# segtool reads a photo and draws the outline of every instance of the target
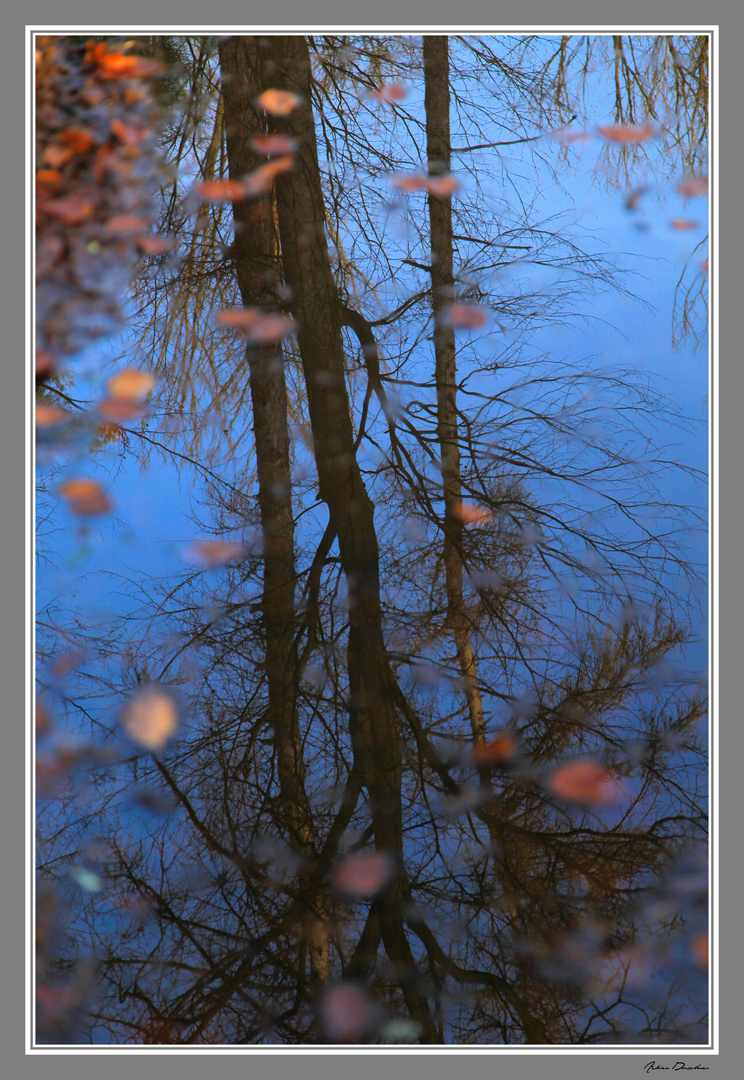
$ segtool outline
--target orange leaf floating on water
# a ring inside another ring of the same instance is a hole
[[[285,156],[269,162],[243,178],[243,187],[244,197],[256,197],[270,190],[275,177],[292,169],[295,163],[294,156]]]
[[[79,195],[73,195],[47,201],[44,205],[44,214],[67,225],[75,225],[87,220],[95,214],[95,205],[91,200]]]
[[[407,87],[399,84],[384,84],[375,90],[369,91],[367,96],[371,99],[383,103],[393,103],[405,99],[409,92]]]
[[[489,314],[488,310],[477,305],[452,303],[443,309],[441,315],[441,321],[443,325],[461,329],[477,329],[486,326],[489,320]]]
[[[172,738],[178,727],[177,713],[174,701],[168,694],[156,689],[150,689],[139,694],[130,701],[123,716],[123,725],[131,739],[138,744],[151,751],[159,750]]]
[[[186,550],[186,554],[189,560],[210,568],[222,566],[245,555],[245,546],[241,543],[233,541],[207,540],[199,540],[193,542]]]
[[[399,174],[391,177],[391,183],[395,190],[408,193],[417,191],[426,190],[427,184],[426,177],[416,174]]]
[[[708,195],[709,185],[707,175],[686,177],[677,184],[677,191],[684,196],[688,197],[703,196]]]
[[[297,95],[288,91],[271,88],[263,92],[257,99],[257,104],[269,114],[281,117],[288,116],[301,102],[301,98]]]
[[[461,185],[459,181],[453,176],[449,175],[438,177],[429,177],[426,181],[426,189],[431,196],[443,198],[450,196],[460,189]]]
[[[35,408],[35,426],[38,428],[46,428],[60,425],[68,419],[69,415],[67,411],[59,407],[42,402],[38,402]]]
[[[117,118],[111,122],[111,133],[123,144],[129,146],[135,146],[145,138],[149,133],[147,128],[140,127],[125,124]]]
[[[107,391],[111,398],[129,401],[139,401],[152,391],[156,385],[156,379],[151,373],[132,368],[125,368],[110,378],[107,383]]]
[[[88,131],[80,129],[69,129],[61,134],[61,141],[71,148],[74,154],[81,154],[86,152],[91,148],[94,143],[93,137]]]
[[[700,966],[707,969],[709,961],[709,939],[707,934],[703,934],[695,939],[692,944],[691,949],[692,955],[696,963]]]
[[[659,135],[659,131],[650,124],[646,124],[640,127],[621,125],[597,125],[597,131],[608,140],[630,145],[639,144]]]
[[[395,871],[393,859],[385,853],[369,852],[361,852],[346,857],[335,869],[330,880],[331,885],[336,891],[355,897],[372,897],[384,889],[393,878]]]
[[[473,746],[470,755],[473,762],[478,765],[486,766],[502,764],[511,761],[515,757],[517,746],[514,738],[509,732],[502,732],[489,742],[485,743],[478,743]]]
[[[37,171],[35,177],[36,186],[40,193],[49,194],[60,190],[64,185],[64,181],[61,174],[58,170],[48,168]]]
[[[136,400],[124,398],[104,399],[97,404],[97,412],[110,424],[117,425],[142,417],[144,413],[144,407],[142,403]],[[104,435],[105,431],[100,433]]]
[[[197,193],[203,200],[216,203],[239,200],[245,197],[244,185],[239,181],[228,179],[221,179],[201,182],[197,184],[195,189]]]
[[[42,157],[44,164],[54,169],[62,168],[74,156],[74,152],[71,147],[67,147],[54,143],[44,149]]]
[[[256,154],[269,155],[274,154],[281,155],[286,155],[294,153],[297,148],[297,141],[291,138],[283,135],[257,135],[251,140],[250,145]]]
[[[177,242],[175,238],[171,237],[147,236],[142,236],[137,239],[137,246],[143,254],[156,256],[168,253],[175,249]]]
[[[123,53],[110,53],[106,51],[99,54],[96,58],[101,76],[108,79],[123,78],[133,76],[137,67],[137,58]]]
[[[105,225],[105,232],[111,235],[123,236],[136,234],[141,232],[148,227],[149,223],[148,219],[142,216],[127,214],[116,215],[108,220]]]
[[[615,801],[618,793],[618,786],[611,774],[599,764],[593,761],[583,760],[566,764],[555,769],[547,779],[546,786],[551,793],[569,802],[593,805],[604,805]]]
[[[75,478],[61,484],[59,489],[60,493],[66,500],[72,512],[81,516],[96,516],[108,513],[111,508],[110,500],[100,485],[95,481],[85,478]]]
[[[98,75],[105,80],[110,80],[130,78],[145,78],[160,75],[166,70],[163,64],[156,60],[108,51],[104,44],[103,51],[96,51],[96,46],[91,55],[98,66]]]
[[[258,308],[223,310],[215,315],[215,319],[219,324],[238,331],[249,341],[256,343],[277,343],[290,334],[295,328],[295,324],[292,319],[277,313],[263,311]]]
[[[453,516],[465,524],[473,524],[478,525],[485,524],[493,520],[493,513],[475,505],[466,503],[461,503],[459,507],[454,508],[452,512]]]
[[[677,231],[688,231],[693,230],[699,227],[698,221],[675,218],[670,221],[670,226]]]
[[[438,176],[426,176],[418,174],[399,174],[391,177],[391,184],[395,190],[407,193],[419,191],[426,191],[434,197],[446,197],[451,195],[461,187],[460,182],[454,177],[450,175]]]

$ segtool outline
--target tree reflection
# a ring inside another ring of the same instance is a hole
[[[705,863],[705,704],[700,680],[688,674],[697,570],[679,532],[700,526],[698,514],[663,494],[674,465],[660,439],[662,422],[686,422],[638,373],[541,355],[530,346],[534,327],[571,318],[597,287],[628,288],[613,264],[531,209],[530,183],[497,150],[514,139],[530,143],[535,127],[563,128],[573,107],[568,71],[588,80],[594,43],[483,39],[249,36],[155,42],[172,66],[158,93],[164,106],[187,101],[162,127],[158,149],[173,169],[159,187],[159,230],[133,283],[127,364],[139,370],[148,355],[158,391],[127,370],[108,391],[120,411],[106,430],[118,453],[177,468],[202,501],[201,538],[183,538],[179,573],[119,573],[121,607],[95,621],[55,600],[43,610],[38,639],[42,716],[38,755],[39,1040],[161,1043],[360,1042],[483,1043],[701,1042],[705,1037]],[[679,111],[659,167],[687,175],[704,165],[707,82],[701,39],[614,39],[615,122],[641,132],[674,99]],[[631,177],[648,139],[638,134],[607,159]],[[62,367],[45,395],[84,405]],[[108,514],[100,496],[82,506],[67,491],[70,511],[88,520]],[[554,288],[533,285],[529,266],[557,272]],[[514,198],[494,197],[494,176],[506,178]],[[501,88],[500,104],[485,103],[484,82]],[[175,234],[180,263],[161,238]]]

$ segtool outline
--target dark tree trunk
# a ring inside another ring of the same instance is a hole
[[[436,196],[429,194],[429,205],[434,329],[435,375],[437,402],[437,432],[440,448],[444,503],[444,560],[447,601],[447,624],[454,640],[458,663],[463,679],[474,742],[483,742],[485,737],[485,724],[477,670],[464,600],[462,551],[463,531],[457,397],[457,374],[455,330],[443,317],[447,306],[453,300],[454,274],[452,196]],[[425,36],[423,40],[426,127],[428,168],[430,175],[449,174],[451,166],[449,67],[447,36]]]
[[[305,376],[320,494],[328,508],[331,524],[336,533],[349,596],[349,628],[348,660],[351,703],[350,728],[354,738],[355,766],[363,756],[360,769],[372,803],[375,843],[378,850],[402,854],[401,757],[391,673],[382,633],[378,547],[373,508],[356,461],[350,405],[346,388],[340,300],[332,274],[325,234],[325,212],[311,99],[310,55],[305,37],[270,37],[263,42],[264,85],[298,94],[302,102],[287,116],[273,119],[272,128],[298,142],[296,169],[276,179],[277,207],[285,279],[293,292],[292,311],[298,323],[298,340]],[[392,889],[378,906],[381,935],[389,959],[401,970],[402,987],[412,1016],[422,1025],[424,1042],[440,1041],[426,1001],[416,987],[412,953],[404,930],[400,906],[402,889]]]
[[[269,699],[269,715],[274,734],[281,809],[291,846],[310,859],[316,852],[313,820],[305,789],[305,764],[296,707],[296,661],[294,641],[295,595],[295,568],[287,398],[282,352],[276,345],[247,346],[263,543],[264,572],[262,606],[266,640],[266,670]],[[260,89],[259,54],[255,38],[237,37],[221,41],[219,48],[227,150],[230,178],[240,178],[263,163],[251,150],[251,138],[266,131],[265,117],[253,106]],[[271,193],[260,197],[233,203],[234,239],[232,250],[243,306],[279,311],[277,291],[281,279]],[[312,969],[317,980],[327,981],[329,970],[327,934],[322,927],[323,911],[308,915],[307,935]]]

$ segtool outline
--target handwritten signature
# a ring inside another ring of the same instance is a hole
[[[682,1071],[709,1070],[710,1067],[699,1064],[691,1066],[679,1061],[670,1066],[666,1066],[658,1064],[654,1061],[650,1061],[644,1065],[644,1072],[649,1073],[656,1070],[673,1071]]]

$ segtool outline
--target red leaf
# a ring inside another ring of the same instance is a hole
[[[429,177],[426,182],[426,188],[431,196],[442,198],[448,197],[458,191],[461,186],[460,182],[454,177],[450,175],[436,177]]]
[[[235,309],[218,312],[215,317],[215,321],[224,326],[239,331],[247,341],[258,343],[277,343],[290,334],[295,328],[295,324],[292,319],[277,313],[265,312],[257,308]]]
[[[707,196],[709,187],[707,175],[686,177],[677,184],[677,191],[684,196],[688,197],[703,196]]]
[[[148,226],[149,222],[147,217],[129,214],[115,215],[107,221],[105,225],[105,232],[111,235],[124,236],[139,233]]]
[[[460,329],[478,329],[486,326],[489,320],[489,313],[487,309],[476,305],[453,303],[442,309],[440,318],[442,325]]]
[[[283,135],[257,135],[251,141],[250,145],[256,154],[269,155],[274,154],[281,155],[293,154],[297,148],[297,144],[295,140]]]
[[[175,238],[169,237],[147,236],[137,238],[137,246],[143,254],[151,255],[155,256],[167,253],[175,249],[177,242]]]
[[[692,955],[696,963],[707,970],[709,961],[709,939],[707,934],[703,934],[695,939],[692,944],[691,949]]]
[[[66,225],[74,225],[82,223],[92,217],[95,212],[95,204],[81,195],[71,195],[71,196],[47,201],[44,206],[44,211],[48,216],[61,222]]]
[[[372,1032],[380,1019],[380,1009],[375,999],[362,987],[350,982],[327,986],[319,999],[318,1017],[323,1028],[332,1041],[345,1043],[358,1042]]]
[[[555,769],[547,779],[546,786],[551,793],[566,801],[582,804],[604,805],[615,801],[618,794],[618,786],[611,773],[595,761],[583,760],[568,763]]]
[[[372,897],[384,889],[394,876],[394,860],[386,853],[361,852],[346,857],[335,869],[330,880],[331,886],[337,891],[355,897]]]

